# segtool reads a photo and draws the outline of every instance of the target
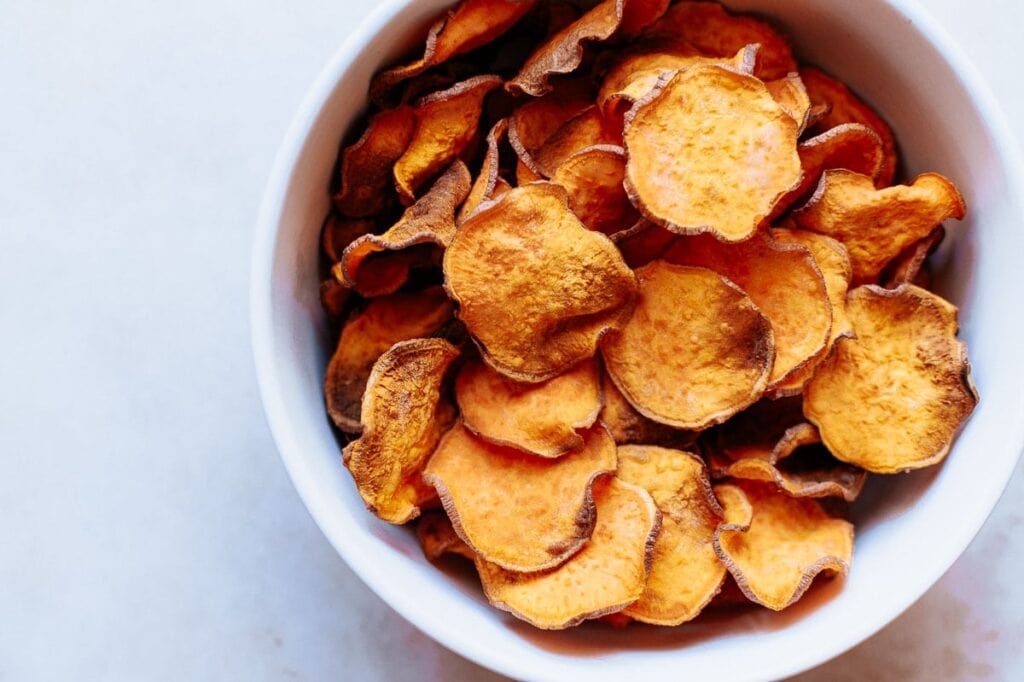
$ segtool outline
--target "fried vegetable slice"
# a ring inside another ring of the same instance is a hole
[[[362,429],[360,422],[361,408],[365,388],[372,369],[379,357],[395,343],[430,335],[442,327],[452,317],[453,307],[441,287],[434,287],[417,293],[400,293],[373,299],[364,310],[348,319],[342,329],[336,349],[328,365],[324,383],[325,401],[329,415],[338,428],[349,433],[359,433]]]
[[[368,380],[362,406],[363,434],[344,448],[343,459],[367,508],[384,521],[397,524],[406,523],[420,514],[420,505],[433,498],[433,492],[421,478],[423,467],[444,432],[454,419],[454,410],[442,394],[443,382],[449,367],[460,353],[455,347],[442,339],[415,339],[396,343],[377,360]]]
[[[575,555],[556,569],[531,573],[513,572],[480,558],[475,561],[484,590],[491,604],[541,629],[563,629],[589,619],[617,612],[638,599],[644,590],[655,538],[659,530],[661,517],[650,495],[641,488],[608,476],[595,484],[596,524],[590,541]]]
[[[525,103],[517,107],[510,117],[508,135],[510,144],[516,152],[520,164],[526,168],[517,171],[519,184],[542,179],[541,173],[535,158],[544,144],[565,122],[572,119],[593,104],[590,80],[578,79],[559,82],[551,92],[539,98]],[[532,177],[526,177],[525,172],[530,172]]]
[[[455,385],[456,395],[465,427],[482,438],[493,443],[512,447],[544,457],[558,457],[582,447],[584,443],[579,430],[593,426],[602,407],[601,387],[596,362],[589,358],[562,374],[541,383],[520,383],[499,374],[483,363],[475,361],[466,363],[457,376]]]
[[[958,325],[956,308],[937,295],[906,283],[893,291],[870,285],[852,290],[847,299],[847,312],[857,337],[841,341],[804,389],[804,410],[809,420],[819,427],[825,445],[839,459],[877,473],[893,473],[932,465],[944,459],[958,430],[977,404],[965,347],[956,337]]]
[[[347,219],[331,213],[326,219],[322,227],[321,240],[321,248],[326,259],[332,264],[340,260],[343,250],[355,239],[373,231],[374,221],[366,219]]]
[[[814,195],[805,206],[794,213],[793,217],[800,227],[834,237],[845,245],[851,257],[855,284],[876,281],[886,265],[906,248],[926,236],[940,223],[950,218],[963,219],[966,209],[964,201],[955,185],[945,177],[935,173],[926,173],[919,176],[909,185],[901,185],[877,190],[869,177],[845,170],[826,170]]]
[[[587,228],[610,236],[631,228],[640,220],[640,215],[630,201],[623,186],[625,170],[625,151],[619,146],[599,145],[583,149],[575,153],[560,164],[552,179],[567,191],[569,207]]]
[[[630,314],[637,282],[614,246],[605,236],[589,231],[568,208],[564,192],[557,184],[536,183],[509,190],[499,200],[464,222],[444,255],[446,289],[459,306],[459,315],[474,338],[486,362],[502,374],[521,381],[544,381],[594,354],[598,339],[608,330],[621,327]]]
[[[598,418],[605,426],[617,444],[646,444],[685,448],[696,440],[693,432],[676,429],[649,419],[638,412],[629,403],[605,371],[602,378],[602,391],[604,403]]]
[[[845,520],[829,516],[815,499],[793,498],[766,485],[741,480],[734,484],[716,486],[715,491],[729,518],[733,507],[740,507],[737,518],[746,517],[748,504],[751,512],[749,526],[745,531],[722,526],[718,531],[714,543],[719,557],[726,565],[740,588],[749,599],[773,610],[781,610],[797,601],[806,591],[819,573],[846,575],[852,559],[854,530],[852,524]]]
[[[394,164],[393,173],[396,188],[403,203],[409,205],[414,201],[420,189],[440,171],[445,168],[464,151],[476,135],[485,96],[503,82],[499,76],[482,75],[465,80],[447,89],[422,98],[415,104],[415,131],[408,146]]]
[[[557,566],[581,549],[593,532],[595,518],[592,488],[598,476],[614,471],[616,464],[615,445],[608,433],[600,426],[584,431],[582,448],[556,459],[541,458],[518,450],[489,443],[475,436],[459,423],[444,436],[424,471],[424,479],[435,487],[447,513],[461,538],[485,560],[514,571],[535,571]]]
[[[471,560],[475,559],[475,554],[457,534],[448,517],[443,511],[433,510],[424,513],[416,524],[417,537],[425,557],[431,562],[435,562],[446,554],[456,554]]]
[[[772,365],[774,348],[771,325],[754,303],[735,285],[708,269],[676,266],[659,260],[636,270],[641,292],[634,314],[621,330],[609,334],[600,344],[609,374],[626,399],[642,414],[654,420],[678,428],[698,430],[720,422],[754,402],[764,391]]]
[[[623,613],[639,621],[660,625],[673,626],[690,620],[697,616],[719,590],[726,574],[726,569],[716,555],[713,544],[714,533],[722,519],[719,505],[713,494],[704,463],[697,455],[667,448],[634,445],[619,447],[618,478],[643,488],[650,493],[662,515],[662,527],[655,541],[652,564],[644,592],[637,601],[624,609]]]
[[[886,288],[895,288],[901,284],[908,283],[916,283],[929,257],[938,248],[945,236],[945,228],[940,225],[923,238],[905,249],[898,257],[894,259],[886,269],[883,279]]]
[[[768,391],[774,390],[801,367],[813,361],[825,352],[832,325],[832,312],[825,281],[811,252],[802,245],[775,243],[762,233],[744,242],[733,244],[720,242],[709,235],[679,238],[663,257],[670,262],[682,265],[705,267],[715,271],[739,286],[770,321],[774,336],[775,360],[769,380]]]
[[[731,463],[720,473],[727,477],[771,483],[790,496],[814,498],[829,497],[841,497],[848,502],[856,500],[868,476],[864,470],[836,460],[824,447],[810,445],[782,458],[774,454],[764,453],[760,456],[748,456]]]
[[[359,140],[343,151],[340,173],[340,189],[333,199],[334,206],[342,215],[353,217],[366,217],[382,212],[394,195],[391,189],[391,172],[393,164],[404,154],[413,138],[416,125],[416,118],[412,107],[403,106],[381,112],[371,118],[365,131]]]
[[[565,123],[547,139],[535,157],[537,167],[543,177],[552,178],[560,165],[573,154],[588,147],[599,145],[618,146],[622,137],[616,132],[608,127],[598,107],[592,105]]]
[[[457,222],[460,223],[467,219],[482,203],[488,201],[494,197],[497,190],[500,163],[499,152],[499,146],[506,136],[508,128],[508,119],[502,118],[493,125],[486,138],[487,150],[478,175],[474,181],[464,202],[459,211]]]
[[[765,85],[769,92],[782,108],[798,125],[798,133],[802,133],[806,126],[810,115],[811,103],[806,89],[797,73],[791,73],[786,76],[775,80],[766,80]]]
[[[647,219],[679,234],[711,233],[724,241],[741,241],[749,238],[783,195],[798,185],[802,169],[797,151],[798,125],[779,105],[759,79],[716,66],[700,65],[675,74],[634,105],[626,117],[623,142],[628,154],[625,185],[630,197]]]

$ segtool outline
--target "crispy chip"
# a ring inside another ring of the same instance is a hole
[[[823,363],[804,391],[804,411],[819,428],[826,447],[839,459],[878,473],[892,473],[932,465],[942,460],[949,450],[954,437],[977,403],[964,344],[955,338],[958,326],[956,308],[936,295],[912,285],[903,285],[892,291],[871,285],[852,290],[847,298],[847,312],[857,337],[839,342],[836,352]]]
[[[595,519],[592,489],[597,477],[615,470],[616,464],[615,444],[602,426],[595,427],[583,432],[583,448],[555,459],[542,458],[511,448],[495,445],[478,438],[459,423],[444,436],[424,471],[424,479],[434,486],[460,537],[483,558],[510,570],[535,571],[557,566],[581,549],[593,532]]]
[[[854,284],[874,282],[888,263],[913,243],[925,237],[941,222],[950,218],[963,219],[966,209],[964,200],[954,184],[945,177],[935,173],[926,173],[919,176],[909,185],[903,185],[877,190],[869,177],[845,170],[827,170],[823,175],[815,194],[804,207],[792,214],[800,227],[834,237],[846,246],[853,264]]]
[[[851,564],[853,545],[853,525],[847,521],[829,516],[816,500],[790,497],[764,484],[742,481],[732,485],[715,486],[715,493],[725,509],[727,521],[733,514],[732,507],[740,507],[734,518],[741,519],[750,512],[749,528],[740,531],[726,524],[719,528],[714,543],[720,559],[725,563],[740,588],[750,600],[774,610],[781,610],[797,601],[806,591],[819,573],[846,575]]]
[[[890,263],[883,278],[884,285],[888,288],[895,288],[904,283],[914,283],[922,273],[927,260],[932,253],[938,248],[945,236],[945,228],[940,225],[933,230],[925,237],[908,247]]]
[[[475,561],[485,593],[491,604],[543,629],[563,629],[589,619],[617,612],[638,599],[644,590],[654,543],[661,521],[660,515],[650,495],[641,488],[608,476],[594,485],[594,497],[596,504],[596,524],[590,541],[574,556],[557,568],[533,573],[512,572],[480,558]]]
[[[836,460],[823,446],[809,446],[800,449],[784,458],[768,453],[742,458],[729,464],[720,472],[720,476],[771,483],[790,496],[815,498],[828,497],[841,497],[850,503],[857,498],[865,483],[867,474],[864,470]]]
[[[417,522],[417,536],[425,556],[430,562],[435,562],[446,554],[455,554],[471,560],[475,559],[475,554],[457,534],[448,517],[443,511],[433,510],[424,513]]]
[[[456,395],[465,427],[482,438],[497,444],[513,447],[544,457],[558,457],[583,446],[583,438],[579,431],[594,425],[602,406],[601,388],[596,361],[589,359],[560,375],[541,383],[519,383],[496,372],[481,362],[467,362],[456,378]]]
[[[638,412],[629,403],[605,371],[602,377],[602,390],[604,403],[598,418],[605,426],[617,444],[638,444],[685,448],[693,444],[696,437],[694,432],[676,429],[649,419]]]
[[[508,119],[502,118],[493,125],[487,136],[487,151],[481,165],[481,169],[459,211],[457,222],[461,223],[474,213],[481,203],[491,200],[497,192],[499,176],[499,146],[506,136],[508,128]]]
[[[792,72],[786,76],[778,79],[765,81],[765,85],[771,95],[782,108],[798,125],[798,133],[802,133],[806,127],[810,115],[811,103],[807,92],[798,74]]]
[[[508,135],[510,144],[516,152],[521,169],[517,168],[517,176],[519,184],[542,179],[535,157],[548,139],[566,122],[592,105],[591,85],[588,80],[575,79],[559,82],[551,92],[538,99],[526,102],[517,108],[510,117]]]
[[[625,185],[633,201],[647,219],[679,234],[712,233],[721,240],[738,241],[748,239],[782,196],[798,184],[801,174],[800,161],[796,149],[798,128],[758,79],[716,66],[699,65],[677,73],[635,104],[627,115],[623,141],[628,154]]]
[[[427,96],[417,101],[415,109],[416,127],[412,138],[401,157],[394,163],[393,174],[397,191],[404,204],[411,204],[415,199],[421,187],[459,156],[476,136],[484,98],[492,90],[502,84],[499,76],[480,75],[458,83],[450,88]]]
[[[448,368],[460,353],[455,347],[442,339],[415,339],[396,343],[377,360],[367,382],[362,408],[363,434],[343,449],[343,458],[368,509],[384,521],[397,524],[406,523],[420,514],[420,505],[433,498],[433,491],[421,478],[423,466],[445,430],[454,418],[454,409],[442,395],[442,385]]]
[[[379,213],[385,208],[394,195],[391,184],[391,172],[393,164],[403,155],[412,140],[416,125],[416,118],[412,108],[404,106],[391,110],[386,110],[371,118],[366,130],[360,139],[343,151],[340,173],[340,190],[333,198],[334,206],[341,214],[352,217],[365,217]]]
[[[627,400],[642,414],[661,423],[684,429],[701,429],[724,420],[753,402],[764,392],[774,356],[771,326],[765,316],[739,288],[710,270],[672,265],[661,261],[656,261],[636,271],[641,294],[632,318],[620,331],[611,333],[600,343],[608,373]]]
[[[323,254],[330,264],[339,261],[344,250],[355,239],[373,231],[374,221],[366,219],[348,219],[337,216],[332,213],[326,218],[322,228],[321,239],[321,246]]]
[[[682,265],[706,267],[729,279],[744,291],[770,321],[774,336],[775,362],[770,376],[768,391],[784,382],[801,367],[812,362],[826,351],[832,324],[832,311],[824,278],[808,248],[798,244],[779,244],[761,234],[745,242],[734,244],[719,242],[710,235],[679,238],[664,256],[666,260]]]
[[[580,150],[561,163],[553,176],[553,181],[561,185],[567,192],[569,207],[588,229],[611,235],[630,229],[640,220],[640,215],[630,202],[623,186],[625,167],[625,152],[620,146],[599,145]]]
[[[639,621],[660,625],[674,626],[693,619],[719,590],[727,571],[716,555],[713,544],[714,533],[721,520],[721,510],[713,494],[703,461],[697,455],[677,450],[651,446],[623,446],[618,449],[619,463],[616,475],[619,479],[643,488],[650,493],[662,515],[662,527],[655,541],[652,564],[644,592],[638,600],[622,612]]]
[[[552,179],[558,167],[573,154],[586,148],[599,145],[618,146],[621,141],[621,136],[607,126],[599,108],[592,105],[559,127],[545,142],[535,156],[536,166],[542,176]]]
[[[447,291],[459,305],[459,315],[474,338],[486,362],[501,373],[521,381],[541,381],[554,376],[582,360],[592,356],[602,333],[622,326],[630,314],[637,281],[607,237],[587,230],[568,208],[563,189],[552,183],[536,183],[510,190],[493,204],[463,223],[443,257]]]
[[[340,430],[350,433],[361,432],[360,413],[364,390],[374,364],[381,355],[395,343],[429,335],[443,326],[452,317],[452,306],[441,287],[434,287],[417,293],[400,293],[372,300],[363,311],[352,316],[344,325],[335,351],[328,365],[324,385],[325,397],[328,413]]]

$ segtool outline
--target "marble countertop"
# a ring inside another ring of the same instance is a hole
[[[335,48],[373,2],[181,0],[175,3],[7,2],[0,10],[0,78],[3,94],[0,110],[0,352],[0,680],[490,680],[499,678],[436,645],[389,609],[361,583],[330,548],[300,502],[279,460],[259,403],[248,337],[248,266],[255,215],[276,148],[306,88]],[[966,554],[920,602],[862,646],[803,676],[801,680],[1019,679],[1023,677],[1024,595],[1017,578],[1024,551],[1021,504],[1024,476],[1019,470],[997,510]],[[988,0],[981,9],[950,0],[928,0],[925,4],[956,37],[991,83],[1013,122],[1024,120],[1024,100],[1018,73],[1024,5],[1010,0]]]

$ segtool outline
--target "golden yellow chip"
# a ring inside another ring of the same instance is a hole
[[[940,225],[919,241],[909,246],[898,256],[894,259],[886,269],[883,279],[886,288],[895,288],[901,284],[908,283],[917,284],[917,280],[924,270],[928,258],[939,247],[945,236],[945,228]]]
[[[568,561],[551,570],[529,573],[509,571],[482,558],[475,560],[485,593],[491,604],[543,629],[563,629],[589,619],[617,612],[637,600],[644,591],[654,542],[660,526],[660,515],[650,495],[641,488],[609,476],[594,485],[594,499],[596,503],[596,525],[589,542]]]
[[[642,444],[684,448],[692,445],[696,438],[694,432],[675,429],[647,418],[633,408],[605,372],[602,377],[603,406],[598,418],[607,429],[617,444]]]
[[[545,142],[535,156],[536,166],[542,176],[552,178],[560,165],[573,154],[586,148],[598,145],[618,146],[621,142],[621,135],[607,125],[599,108],[591,105],[558,128]]]
[[[424,512],[418,521],[416,527],[418,540],[425,556],[429,561],[434,562],[440,559],[444,554],[455,554],[471,560],[475,559],[475,554],[458,535],[444,511],[436,510]]]
[[[811,103],[807,92],[798,74],[791,73],[786,76],[778,79],[765,81],[765,85],[769,92],[787,114],[797,123],[800,134],[807,126],[811,108]]]
[[[543,179],[535,157],[548,139],[567,121],[571,119],[592,105],[592,87],[589,80],[575,79],[559,82],[549,94],[518,106],[510,117],[508,135],[510,144],[516,152],[521,169],[517,167],[517,176],[519,184]]]
[[[628,157],[625,185],[630,197],[647,219],[679,234],[711,233],[728,242],[748,239],[771,212],[777,201],[800,182],[801,170],[797,147],[798,127],[759,79],[716,66],[698,65],[674,75],[634,105],[625,119],[624,142]]]
[[[595,517],[592,487],[599,476],[614,471],[616,464],[615,444],[602,426],[595,427],[583,432],[583,448],[555,459],[543,458],[511,448],[491,444],[475,436],[459,423],[444,436],[426,467],[423,477],[435,488],[460,537],[484,559],[510,570],[535,571],[557,566],[580,550],[593,533]]]
[[[739,288],[708,269],[678,266],[656,260],[636,271],[640,286],[640,295],[634,314],[621,330],[610,333],[600,344],[609,374],[626,399],[642,414],[654,420],[678,428],[698,430],[720,422],[754,402],[765,389],[775,355],[770,322]]]
[[[474,338],[486,362],[501,373],[521,381],[544,381],[594,354],[599,336],[626,323],[636,293],[636,279],[607,237],[587,230],[567,206],[564,190],[552,183],[535,183],[510,190],[497,201],[464,222],[443,256],[447,291],[459,306],[459,315]]]
[[[374,221],[366,219],[347,219],[331,213],[326,219],[322,228],[321,239],[321,246],[323,254],[330,264],[338,262],[345,248],[354,240],[373,231],[374,227]]]
[[[412,107],[403,106],[392,110],[386,110],[371,118],[366,130],[359,140],[342,152],[339,192],[333,197],[334,206],[343,215],[351,217],[365,217],[380,213],[394,196],[391,180],[392,166],[405,152],[413,138],[416,125],[416,118]]]
[[[502,118],[493,125],[486,138],[487,150],[478,175],[474,181],[464,202],[459,210],[457,222],[460,223],[467,219],[481,204],[494,198],[498,191],[499,171],[499,146],[506,136],[508,128],[508,119]]]
[[[625,169],[625,152],[620,146],[599,145],[580,150],[563,161],[558,167],[552,179],[566,190],[570,208],[587,228],[610,236],[631,229],[640,220],[640,216],[626,194],[623,184]]]
[[[397,524],[406,523],[420,514],[420,505],[433,498],[433,491],[422,479],[423,466],[455,416],[453,407],[443,395],[443,383],[449,367],[460,352],[448,342],[440,339],[414,339],[395,344],[380,357],[374,365],[367,383],[361,411],[363,434],[344,448],[343,459],[367,508],[384,521]]]
[[[959,428],[977,404],[964,344],[956,338],[958,326],[956,308],[936,295],[912,285],[903,285],[892,291],[871,285],[850,291],[846,308],[857,338],[843,340],[804,388],[804,412],[820,431],[825,444],[835,457],[873,472],[892,473],[936,464],[945,457]]]

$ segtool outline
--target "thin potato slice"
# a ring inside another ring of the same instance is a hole
[[[887,288],[895,288],[904,283],[917,283],[918,278],[924,270],[927,260],[939,246],[945,237],[945,228],[940,225],[923,238],[905,249],[898,257],[893,260],[887,268],[882,281]]]
[[[323,254],[328,261],[332,265],[340,260],[344,249],[354,240],[373,231],[374,227],[374,221],[366,219],[347,219],[331,213],[326,219],[322,228],[321,239],[321,246]]]
[[[618,146],[621,141],[621,136],[607,125],[599,108],[592,105],[565,123],[548,138],[535,156],[536,166],[542,176],[552,179],[558,167],[573,154],[586,148],[599,145]]]
[[[640,215],[630,201],[623,186],[625,170],[625,152],[620,146],[600,145],[579,150],[559,165],[552,179],[567,191],[569,207],[587,228],[611,236],[632,228],[640,219]]]
[[[495,445],[478,438],[459,423],[444,436],[424,470],[424,479],[434,486],[460,537],[483,559],[512,571],[536,571],[558,566],[581,549],[593,533],[595,517],[592,489],[596,478],[615,470],[616,465],[615,444],[602,426],[585,431],[583,448],[556,459],[541,458],[512,448]]]
[[[829,497],[840,497],[850,503],[859,496],[868,474],[863,470],[835,459],[823,446],[810,446],[801,449],[779,461],[773,461],[770,456],[742,458],[728,465],[722,474],[733,478],[771,483],[790,496],[814,498]]]
[[[460,354],[455,347],[442,339],[415,339],[396,343],[377,360],[368,380],[362,406],[363,434],[344,448],[343,459],[367,508],[383,520],[395,524],[404,524],[419,515],[421,505],[433,498],[433,492],[421,478],[423,466],[454,417],[454,410],[443,394],[443,383],[449,367]]]
[[[457,534],[450,520],[444,512],[439,510],[432,510],[424,513],[418,521],[416,526],[417,536],[425,557],[432,562],[437,562],[444,554],[453,554],[465,557],[470,560],[474,560],[476,555]]]
[[[565,629],[586,620],[617,612],[638,599],[644,591],[654,543],[661,521],[660,515],[650,495],[641,488],[608,476],[594,485],[594,497],[596,505],[596,524],[590,541],[575,555],[556,569],[531,573],[513,572],[478,557],[476,564],[484,591],[491,604],[541,629]]]
[[[367,127],[360,139],[342,152],[339,192],[333,197],[333,205],[342,215],[353,217],[366,217],[382,212],[394,195],[391,184],[391,172],[393,164],[404,154],[413,138],[416,125],[416,118],[412,107],[402,106],[395,109],[383,111],[371,118]]]
[[[599,339],[607,330],[622,327],[631,312],[637,281],[607,237],[587,230],[568,208],[563,189],[551,183],[536,183],[509,190],[499,200],[464,222],[443,257],[446,288],[459,307],[459,315],[474,338],[486,362],[502,374],[521,381],[545,381],[594,354]]]
[[[782,108],[798,125],[798,133],[802,133],[806,127],[810,115],[811,103],[807,92],[798,74],[792,72],[785,77],[773,80],[766,80],[765,85],[769,92]]]
[[[626,399],[642,414],[658,422],[678,428],[699,430],[724,420],[759,399],[765,388],[775,355],[771,325],[754,303],[737,287],[709,269],[677,266],[659,260],[636,270],[641,294],[632,318],[621,330],[609,334],[600,344],[609,374]]]
[[[499,154],[499,148],[507,133],[508,127],[508,119],[502,118],[493,125],[486,138],[487,150],[478,175],[474,181],[464,202],[459,210],[457,222],[461,223],[474,213],[481,204],[492,199],[498,190],[499,170],[500,161]]]
[[[801,170],[797,148],[798,126],[758,79],[716,66],[699,65],[675,74],[634,105],[626,117],[624,143],[628,156],[625,186],[634,203],[647,219],[679,234],[711,233],[724,241],[741,241],[750,238],[764,219],[771,214],[777,201],[800,182]]]
[[[598,419],[608,430],[617,445],[628,444],[659,445],[669,447],[685,448],[693,444],[696,438],[693,432],[676,429],[649,419],[638,412],[626,399],[605,372],[602,379],[603,406]]]
[[[510,118],[508,134],[510,144],[516,152],[520,164],[526,168],[517,171],[519,184],[542,179],[535,157],[548,139],[567,121],[572,119],[592,104],[592,87],[589,80],[575,79],[559,82],[552,91],[540,98],[526,102],[515,109]]]
[[[804,391],[804,412],[819,427],[825,445],[839,459],[877,473],[892,473],[933,465],[945,457],[957,432],[977,403],[964,344],[955,337],[958,328],[956,308],[936,295],[912,285],[903,285],[892,291],[871,285],[852,290],[847,298],[847,311],[857,337],[841,341],[835,353],[824,362]]]
[[[715,493],[725,509],[727,519],[733,514],[731,507],[740,507],[737,518],[742,518],[751,510],[749,526],[746,530],[731,529],[727,526],[720,527],[714,542],[719,557],[726,565],[740,588],[750,600],[774,610],[781,610],[796,602],[806,591],[819,573],[846,575],[852,559],[854,530],[852,524],[845,520],[829,516],[816,500],[791,497],[764,484],[742,481],[731,485],[716,486]]]

